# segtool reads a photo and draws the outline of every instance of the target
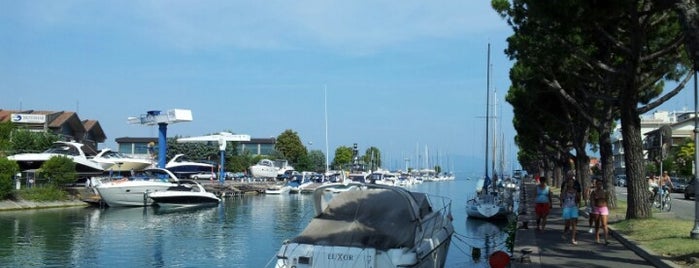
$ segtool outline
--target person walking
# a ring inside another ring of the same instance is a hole
[[[565,241],[567,232],[570,230],[571,236],[571,242],[573,245],[577,245],[576,235],[577,231],[577,222],[579,215],[580,193],[575,189],[573,181],[569,178],[567,183],[565,183],[565,189],[562,190],[560,197],[562,212],[562,217],[565,222],[565,226],[562,237]]]
[[[596,210],[594,210],[592,194],[592,192],[594,192],[596,180],[593,179],[590,184],[587,188],[585,193],[587,206],[586,211],[588,214],[589,233],[592,234],[594,233],[594,223],[597,217]]]
[[[575,173],[573,170],[571,170],[567,172],[565,180],[562,182],[561,187],[561,193],[567,189],[567,184],[572,184],[573,187],[576,191],[579,197],[580,196],[582,195],[582,189],[580,184],[578,180],[576,180]],[[570,231],[569,230],[569,225],[565,225],[564,232]],[[579,201],[578,204],[579,206]]]
[[[600,229],[601,227],[604,234],[604,244],[609,246],[608,235],[609,237],[608,228],[608,219],[609,211],[607,206],[608,204],[609,193],[604,189],[602,180],[597,180],[595,183],[595,190],[591,194],[591,199],[593,203],[593,212],[594,210],[596,215],[595,220],[595,239],[596,243],[600,243]]]
[[[550,188],[547,184],[547,178],[542,175],[539,179],[539,183],[536,188],[535,210],[537,217],[537,230],[541,231],[545,229],[546,221],[552,207],[552,196]]]

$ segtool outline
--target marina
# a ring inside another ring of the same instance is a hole
[[[11,227],[0,230],[3,245],[9,245],[0,249],[0,262],[11,267],[26,266],[66,266],[77,267],[126,266],[192,267],[273,267],[279,249],[283,242],[297,236],[309,223],[314,214],[312,195],[300,194],[270,195],[258,194],[243,194],[223,198],[218,206],[166,210],[156,207],[114,208],[84,207],[0,212],[0,225]],[[412,191],[451,198],[454,233],[444,267],[487,267],[486,254],[505,249],[506,234],[502,224],[469,219],[466,214],[464,189],[473,189],[476,180],[468,180],[466,174],[457,174],[456,180],[421,183],[406,188]],[[480,257],[474,262],[474,253]]]

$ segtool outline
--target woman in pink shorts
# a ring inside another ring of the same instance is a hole
[[[603,184],[602,180],[597,180],[595,183],[595,190],[591,194],[591,200],[593,205],[592,210],[596,217],[595,222],[595,233],[596,243],[600,243],[600,226],[604,233],[604,237],[605,245],[609,245],[608,238],[608,219],[609,211],[607,206],[609,193],[603,188]]]

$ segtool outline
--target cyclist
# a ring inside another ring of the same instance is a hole
[[[665,191],[668,191],[668,195],[674,187],[674,186],[670,177],[667,171],[664,171],[663,174],[660,179],[659,186],[659,191],[661,198],[662,198],[665,193]]]
[[[651,200],[654,200],[657,194],[658,190],[658,179],[654,174],[650,174],[652,175],[648,178],[649,190],[652,194],[651,196]]]

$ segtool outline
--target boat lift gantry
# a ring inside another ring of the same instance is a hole
[[[185,109],[172,109],[163,114],[158,110],[147,111],[147,113],[136,117],[128,117],[126,121],[130,124],[137,124],[150,126],[157,125],[159,126],[159,138],[158,142],[159,146],[158,161],[158,167],[165,168],[166,164],[167,140],[167,125],[170,124],[182,122],[192,122],[192,114],[191,110]]]
[[[234,134],[227,132],[221,132],[217,134],[202,136],[182,138],[177,139],[177,142],[218,142],[220,154],[219,179],[220,183],[224,183],[225,179],[225,172],[224,168],[225,158],[225,150],[228,142],[235,141],[250,141],[250,135],[240,134]]]

